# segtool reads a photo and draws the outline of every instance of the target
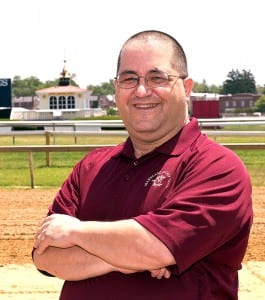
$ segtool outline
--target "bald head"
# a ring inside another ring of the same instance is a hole
[[[184,77],[184,78],[188,76],[187,65],[187,61],[185,53],[182,47],[178,42],[178,41],[171,36],[166,33],[159,31],[152,30],[144,31],[135,34],[128,39],[123,45],[118,58],[117,69],[117,76],[120,68],[122,53],[126,47],[133,43],[150,43],[154,41],[158,41],[157,46],[160,43],[164,44],[168,44],[172,47],[173,53],[170,64],[171,64],[172,68],[176,70],[180,76]]]

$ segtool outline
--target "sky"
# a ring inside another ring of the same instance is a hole
[[[264,36],[265,22],[263,6],[263,0],[189,0],[185,1],[173,0],[89,0],[1,0],[0,5],[0,78],[12,78],[17,75],[23,78],[35,76],[43,82],[59,78],[65,60],[68,71],[75,75],[74,81],[80,86],[84,88],[90,84],[96,85],[107,82],[115,76],[117,59],[121,46],[130,36],[139,31],[153,29],[164,31],[175,37],[182,45],[187,55],[189,75],[198,82],[205,80],[207,84],[221,85],[226,79],[229,72],[233,69],[250,71],[254,76],[256,83],[263,86],[265,82],[265,47]]]

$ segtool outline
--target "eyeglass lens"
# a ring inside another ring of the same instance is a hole
[[[158,71],[153,71],[148,73],[147,72],[146,76],[138,76],[137,74],[129,73],[121,73],[118,77],[118,85],[123,88],[132,88],[136,87],[139,83],[141,77],[145,79],[145,84],[150,87],[156,87],[163,86],[167,84],[169,79],[169,75],[167,73]]]

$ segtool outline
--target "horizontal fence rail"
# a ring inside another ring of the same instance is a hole
[[[128,135],[122,120],[108,120],[64,121],[56,121],[0,121],[0,137],[9,136],[13,139],[13,145],[0,146],[0,152],[29,152],[29,165],[31,181],[31,187],[34,188],[34,181],[33,152],[42,152],[46,153],[46,165],[51,166],[51,152],[68,152],[72,151],[81,152],[89,152],[97,148],[113,145],[78,145],[77,142],[78,137],[85,136],[120,136],[126,138]],[[234,125],[239,126],[265,125],[265,117],[242,117],[238,118],[204,119],[198,119],[199,125],[203,133],[215,139],[218,137],[238,136],[265,137],[265,130],[258,130],[248,131],[244,130],[230,131],[222,129],[226,126]],[[265,150],[265,140],[260,143],[223,143],[222,145],[233,150]],[[43,136],[45,145],[26,145],[24,146],[16,145],[16,137],[21,136]],[[55,139],[59,136],[72,136],[74,139],[74,145],[55,145]]]
[[[125,130],[113,130],[91,131],[59,131],[29,130],[24,131],[15,131],[0,133],[0,137],[8,136],[12,137],[12,141],[14,146],[16,143],[16,137],[27,136],[43,136],[46,145],[51,145],[51,140],[53,137],[53,142],[55,145],[55,138],[59,136],[70,136],[74,138],[74,142],[76,145],[78,137],[85,136],[114,136],[127,137],[129,133]],[[203,133],[214,138],[215,139],[219,137],[239,136],[254,137],[265,137],[265,131],[243,131],[211,130],[202,130],[202,134]]]
[[[90,127],[99,130],[103,128],[125,128],[124,124],[122,120],[64,120],[56,121],[0,121],[0,133],[1,129],[13,127],[49,127],[55,130],[60,127],[67,127],[72,129],[73,131],[79,128],[83,128]],[[202,127],[232,125],[265,125],[265,116],[258,117],[245,117],[223,118],[216,118],[208,119],[199,118],[198,121],[200,126]]]
[[[0,146],[0,153],[9,152],[72,152],[70,151],[79,152],[88,152],[98,148],[112,146],[116,146],[116,144],[97,144],[93,145],[34,145],[12,146],[14,145],[6,146]],[[232,150],[246,149],[253,150],[265,150],[265,143],[222,143],[220,144]]]
[[[29,152],[29,160],[30,182],[31,188],[34,188],[35,185],[34,172],[33,156],[32,153],[35,152],[46,152],[46,165],[49,166],[51,165],[50,154],[52,152],[67,152],[71,151],[82,152],[89,152],[95,149],[108,146],[116,146],[113,144],[109,145],[42,145],[20,146],[12,146],[14,145],[6,146],[0,146],[0,153],[11,152],[11,153],[22,152]],[[265,150],[265,143],[224,143],[222,145],[232,150]]]
[[[28,146],[24,145],[26,146],[0,146],[0,153],[9,153],[28,152],[29,154],[29,162],[30,180],[30,184],[31,188],[34,188],[35,184],[34,167],[33,161],[33,157],[32,153],[35,152],[45,152],[46,154],[46,166],[51,166],[51,162],[50,153],[53,152],[67,152],[71,151],[80,152],[89,152],[93,150],[104,146],[109,146],[107,145],[32,145]]]

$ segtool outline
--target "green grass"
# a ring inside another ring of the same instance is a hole
[[[240,125],[242,126],[238,125],[224,125],[222,129],[223,130],[241,131],[264,131],[265,129],[265,125]]]
[[[46,167],[45,153],[33,153],[34,174],[35,182],[35,186],[46,187],[56,187],[60,185],[67,175],[71,170],[73,166],[85,153],[72,152],[72,153],[51,153],[52,163],[52,167]],[[0,164],[0,187],[19,187],[30,186],[29,157],[28,153],[1,153]]]
[[[249,172],[253,186],[265,186],[265,155],[264,150],[237,150],[236,153],[242,160],[246,166]]]
[[[51,167],[46,166],[46,153],[33,153],[34,179],[36,187],[41,187],[45,188],[54,187],[59,187],[71,171],[73,167],[86,153],[84,152],[55,152],[50,153],[51,161]],[[0,187],[10,188],[17,187],[29,187],[31,182],[30,180],[29,161],[29,153],[0,153]],[[116,144],[121,143],[125,139],[124,137],[96,136],[90,136],[88,137],[82,136],[77,138],[77,144],[83,145],[88,144]],[[38,136],[20,136],[15,138],[15,145],[45,145],[45,138]],[[68,136],[66,137],[56,137],[56,139],[52,139],[51,142],[58,145],[74,144],[75,142],[73,137]],[[12,137],[0,136],[0,145],[12,145],[13,143]]]
[[[77,137],[76,142],[77,140],[77,144],[83,145],[88,144],[115,144],[119,143],[125,139],[125,137],[101,136],[96,135],[94,136],[81,136]],[[45,136],[41,137],[42,136],[16,136],[15,139],[15,145],[46,145]],[[76,143],[74,137],[68,136],[56,136],[55,138],[51,138],[50,142],[51,144],[64,145],[68,145]],[[0,134],[0,145],[12,145],[13,141],[12,137],[8,136],[1,136]]]
[[[46,157],[44,153],[33,153],[34,172],[35,184],[36,187],[51,188],[51,187],[58,188],[67,177],[73,167],[86,153],[78,152],[65,152],[59,153],[51,153],[51,167],[46,167]],[[29,158],[28,153],[0,153],[0,188],[30,187]],[[265,186],[265,156],[263,150],[241,150],[236,152],[245,164],[250,174],[252,182],[254,186]],[[82,136],[77,138],[77,144],[117,144],[123,141],[125,137],[103,137],[99,136],[89,137],[84,137]],[[45,144],[45,140],[44,137],[31,136],[27,137],[16,137],[16,145],[36,145]],[[222,137],[218,138],[217,142],[264,142],[264,137],[253,137]],[[56,137],[55,144],[74,144],[74,137]],[[0,145],[12,145],[13,142],[11,137],[6,137],[0,136]]]

